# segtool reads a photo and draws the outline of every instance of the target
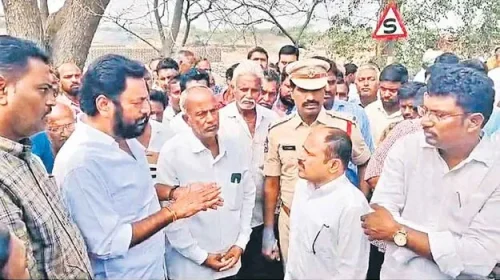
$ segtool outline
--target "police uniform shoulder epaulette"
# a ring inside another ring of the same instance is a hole
[[[355,117],[345,113],[337,112],[332,110],[328,110],[327,112],[326,110],[326,114],[332,117],[337,118],[344,119],[342,120],[348,121],[356,125],[356,119]]]
[[[273,128],[285,123],[290,120],[295,116],[295,114],[291,114],[289,115],[288,115],[279,119],[280,120],[275,121],[270,124],[269,129],[270,131]]]

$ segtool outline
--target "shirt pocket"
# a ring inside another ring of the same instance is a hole
[[[227,184],[227,186],[224,191],[225,195],[224,196],[224,202],[227,203],[229,209],[233,211],[237,211],[241,209],[242,205],[243,197],[243,192],[241,183],[235,183],[231,182]]]
[[[279,152],[280,159],[282,164],[282,174],[283,174],[291,175],[298,174],[298,154],[297,147],[293,144],[294,150],[287,150],[283,148],[286,147],[292,147],[292,145],[281,145]]]
[[[326,224],[322,223],[315,223],[307,227],[307,230],[305,230],[305,236],[303,236],[304,244],[306,247],[306,251],[311,254],[322,257],[331,258],[331,256],[329,253],[329,248],[333,245],[331,230],[330,226]]]

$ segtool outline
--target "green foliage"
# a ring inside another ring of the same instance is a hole
[[[396,42],[394,51],[396,60],[406,65],[413,74],[420,69],[422,56],[426,49],[442,47],[442,41],[448,41],[445,50],[454,52],[464,58],[487,57],[495,46],[500,45],[500,0],[403,0],[397,1],[409,34],[409,39]],[[331,54],[349,60],[366,61],[367,54],[376,55],[376,42],[371,38],[372,26],[368,27],[361,25],[352,24],[348,15],[344,17],[337,17],[332,20],[332,25],[326,34],[327,39],[326,46]],[[452,26],[442,26],[446,22],[458,22]],[[375,61],[381,61],[379,56]],[[450,17],[456,18],[452,21]],[[361,54],[360,58],[355,58]]]

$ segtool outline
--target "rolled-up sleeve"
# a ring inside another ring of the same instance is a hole
[[[456,277],[460,274],[477,275],[484,277],[489,275],[498,261],[497,255],[500,248],[500,216],[498,212],[500,208],[500,184],[472,221],[465,233],[459,236],[448,231],[433,232],[429,232],[428,235],[431,252],[434,260],[442,272],[452,277]]]
[[[81,232],[88,248],[89,253],[100,259],[110,259],[120,257],[127,253],[132,239],[132,225],[123,221],[112,207],[112,199],[107,191],[106,182],[96,173],[84,167],[80,167],[72,170],[64,176],[60,182],[65,205],[71,217]]]
[[[242,180],[244,190],[243,201],[243,205],[241,210],[240,219],[240,231],[235,245],[245,250],[245,248],[250,238],[251,232],[252,230],[251,226],[251,222],[255,200],[256,187],[251,175],[251,174],[248,170],[244,172]]]

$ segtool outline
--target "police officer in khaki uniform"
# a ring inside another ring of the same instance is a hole
[[[327,111],[323,108],[325,89],[327,82],[328,62],[316,59],[306,59],[292,63],[286,67],[286,72],[291,76],[292,96],[297,107],[298,112],[271,125],[265,149],[266,157],[264,166],[265,182],[265,197],[264,220],[265,227],[263,235],[263,254],[272,259],[277,257],[273,227],[275,220],[274,215],[279,196],[281,200],[281,210],[279,216],[279,236],[282,256],[286,265],[288,247],[289,227],[289,216],[295,187],[298,177],[298,166],[297,157],[302,146],[311,129],[319,125],[324,125],[344,130],[351,138],[353,145],[352,162],[358,166],[358,174],[361,182],[365,183],[363,179],[365,169],[370,156],[370,152],[353,120],[349,117],[337,112]]]

